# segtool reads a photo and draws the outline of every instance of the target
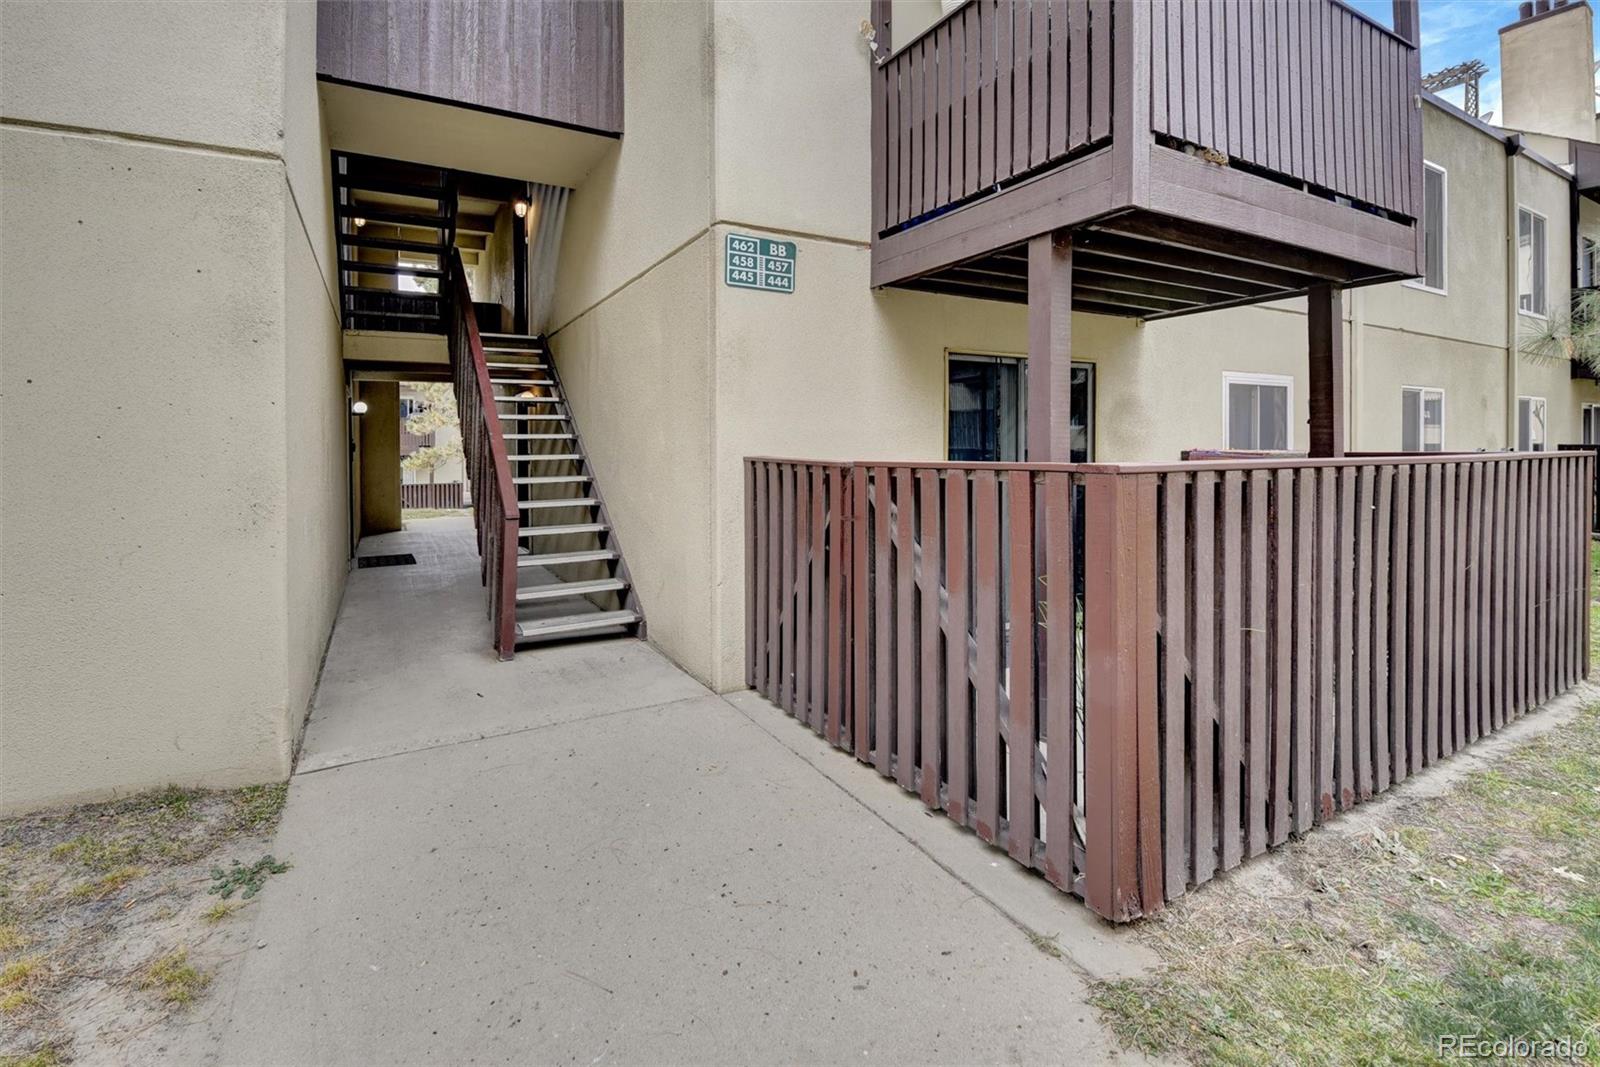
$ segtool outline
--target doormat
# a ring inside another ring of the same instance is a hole
[[[380,555],[357,557],[358,568],[416,565],[416,560],[413,554],[406,553],[404,554]]]

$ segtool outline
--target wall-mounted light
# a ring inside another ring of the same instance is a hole
[[[513,203],[513,209],[516,216],[520,219],[525,218],[529,209],[529,205],[527,201],[519,198]]]
[[[354,217],[353,222],[354,226],[359,229],[365,226],[367,221],[364,217]]]
[[[356,400],[351,405],[350,411],[355,415],[364,415],[368,410],[368,405],[366,401],[362,400]]]

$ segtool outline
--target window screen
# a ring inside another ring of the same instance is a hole
[[[1518,224],[1519,308],[1523,311],[1539,315],[1547,315],[1547,268],[1545,219],[1526,209],[1518,209]]]
[[[1286,450],[1289,446],[1289,390],[1287,384],[1247,380],[1230,380],[1227,385],[1227,448],[1238,450]]]
[[[1429,288],[1443,290],[1446,284],[1446,272],[1445,268],[1447,215],[1446,192],[1446,175],[1442,169],[1427,164],[1424,170],[1424,214],[1425,270],[1421,282]]]

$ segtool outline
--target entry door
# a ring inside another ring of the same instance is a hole
[[[1026,378],[1024,361],[1018,358],[951,354],[948,365],[948,459],[953,462],[1016,462],[1024,459],[1026,435]],[[1071,461],[1091,462],[1094,454],[1094,365],[1087,363],[1072,364]]]

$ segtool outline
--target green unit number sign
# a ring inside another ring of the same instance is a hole
[[[788,293],[794,292],[796,247],[795,243],[730,233],[726,236],[725,251],[725,282],[729,286]]]

